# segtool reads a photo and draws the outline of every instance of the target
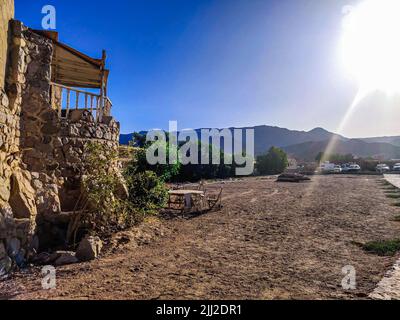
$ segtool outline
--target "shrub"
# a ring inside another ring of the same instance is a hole
[[[171,181],[174,177],[178,175],[181,167],[179,163],[173,164],[164,164],[150,165],[147,160],[146,156],[147,148],[139,148],[135,150],[132,159],[126,170],[125,174],[130,177],[136,174],[145,172],[146,171],[151,171],[153,172],[164,181]],[[169,147],[167,144],[167,155],[169,152]]]
[[[127,177],[127,182],[129,194],[128,200],[133,207],[144,215],[149,214],[154,214],[165,205],[168,198],[168,191],[163,181],[153,172],[149,171],[145,171]]]
[[[400,194],[386,194],[386,197],[393,199],[399,199],[400,198]]]
[[[197,156],[200,163],[201,157],[201,153],[202,148],[209,148],[210,162],[212,161],[212,156],[215,152],[219,152],[221,163],[219,164],[191,164],[183,165],[179,163],[150,165],[147,160],[146,155],[148,148],[158,149],[156,147],[165,146],[167,155],[172,152],[168,143],[166,142],[154,142],[143,145],[145,147],[136,149],[131,161],[126,170],[126,175],[130,176],[147,171],[152,171],[165,182],[185,182],[190,181],[192,182],[204,179],[222,179],[235,176],[235,165],[224,163],[225,155],[223,151],[219,150],[219,151],[211,145],[202,145],[201,142],[197,142],[199,154]]]
[[[400,239],[395,239],[397,240],[389,240],[375,241],[369,242],[363,245],[363,249],[368,252],[376,254],[380,256],[392,256],[396,254],[400,249]]]
[[[118,152],[101,143],[89,143],[85,148],[85,155],[83,173],[81,188],[81,195],[75,206],[74,215],[69,225],[67,233],[67,241],[75,243],[78,230],[85,229],[86,232],[94,232],[102,236],[106,236],[115,230],[120,229],[132,223],[137,220],[137,213],[133,211],[128,202],[120,196],[124,185],[123,177],[118,173],[116,168],[117,154]]]
[[[268,175],[279,174],[283,172],[287,168],[288,164],[288,159],[286,153],[282,150],[276,147],[272,147],[267,154],[257,157],[256,166],[258,173],[262,175]]]

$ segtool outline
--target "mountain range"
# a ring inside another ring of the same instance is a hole
[[[358,157],[373,157],[386,160],[393,159],[400,159],[400,136],[351,139],[328,131],[322,128],[316,128],[310,131],[300,131],[283,128],[263,125],[265,126],[260,126],[240,128],[241,129],[254,129],[255,133],[255,154],[260,155],[265,153],[273,146],[279,147],[286,151],[290,156],[299,160],[309,161],[313,161],[319,153],[325,151],[332,138],[334,138],[336,142],[330,152],[342,154],[352,154]],[[133,134],[122,134],[120,137],[120,143],[126,145],[132,140]],[[199,128],[196,132],[201,132]]]

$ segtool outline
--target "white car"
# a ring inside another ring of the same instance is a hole
[[[393,171],[400,171],[400,163],[396,163],[393,167]]]
[[[341,166],[337,165],[335,165],[334,169],[334,173],[341,173],[342,171],[342,170]]]
[[[335,164],[329,162],[325,162],[320,165],[319,170],[323,173],[331,173],[335,172]]]
[[[357,173],[361,171],[361,167],[359,165],[350,163],[351,164],[345,164],[341,166],[341,171],[344,173]]]
[[[347,168],[347,172],[350,173],[357,173],[361,171],[361,167],[357,164],[350,164]]]
[[[388,172],[390,171],[390,167],[386,164],[378,164],[376,168],[376,171],[380,173]]]

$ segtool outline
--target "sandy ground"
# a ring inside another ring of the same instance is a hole
[[[394,263],[398,257],[382,257],[365,253],[357,244],[372,240],[397,238],[400,231],[400,223],[392,220],[400,212],[400,208],[391,205],[395,201],[386,197],[379,177],[373,176],[316,176],[311,183],[292,184],[288,183],[277,183],[272,179],[253,178],[224,184],[224,208],[220,211],[197,216],[169,217],[151,221],[137,229],[125,233],[116,240],[114,249],[106,252],[101,259],[90,263],[67,266],[57,269],[57,289],[49,291],[42,291],[40,269],[31,269],[0,284],[0,297],[16,299],[364,299],[372,292],[385,273]],[[343,277],[342,268],[348,265],[355,266],[357,285],[355,290],[344,290],[341,285]],[[217,184],[208,188],[218,188]]]

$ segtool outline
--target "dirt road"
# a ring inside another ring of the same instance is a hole
[[[372,240],[397,238],[400,233],[400,223],[392,220],[400,212],[400,208],[392,206],[393,200],[387,199],[376,176],[313,176],[313,182],[301,184],[277,183],[272,179],[250,179],[224,184],[224,210],[199,216],[181,218],[177,217],[150,222],[119,240],[119,246],[94,262],[57,268],[57,290],[43,291],[41,287],[41,277],[38,268],[17,276],[0,284],[0,296],[17,299],[279,299],[343,299],[366,298],[398,257],[381,257],[365,253],[357,244]],[[346,291],[342,289],[342,268],[348,265],[354,266],[357,273],[357,290]]]

